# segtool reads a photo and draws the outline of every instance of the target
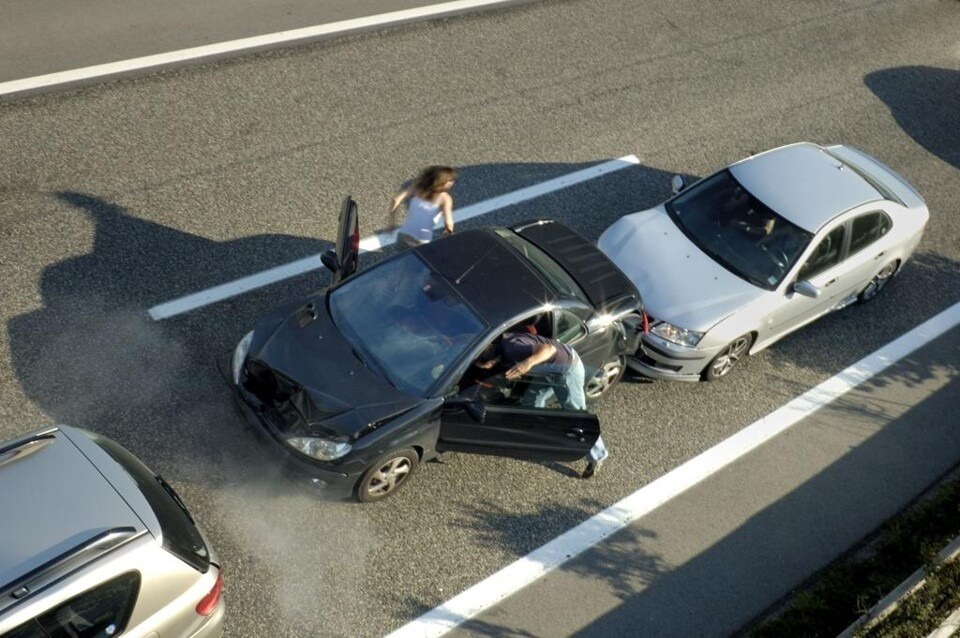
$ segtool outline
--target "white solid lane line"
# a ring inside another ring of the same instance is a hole
[[[499,602],[630,524],[769,440],[916,350],[960,324],[960,303],[957,303],[797,398],[587,520],[448,601],[388,635],[387,638],[432,638],[440,636]]]
[[[15,80],[0,83],[0,96],[9,95],[92,79],[116,75],[211,57],[228,55],[272,47],[283,44],[302,43],[321,38],[430,18],[445,16],[481,8],[510,3],[517,0],[457,0],[448,2],[376,15],[227,41],[218,43],[75,69]]]
[[[191,311],[322,267],[319,257],[314,255],[283,265],[154,306],[147,311],[153,320],[161,320]],[[458,222],[473,218],[602,176],[640,163],[635,155],[629,155],[571,173],[455,210],[455,218]],[[395,232],[382,233],[363,239],[360,245],[361,253],[376,250],[391,245],[395,242]]]

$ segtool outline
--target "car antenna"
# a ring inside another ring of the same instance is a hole
[[[491,253],[496,246],[493,245],[481,256],[460,275],[454,280],[454,284],[459,285],[464,278],[481,262]]]

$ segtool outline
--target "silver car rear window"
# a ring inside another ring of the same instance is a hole
[[[129,473],[157,516],[162,532],[162,543],[164,548],[202,573],[206,573],[210,565],[209,553],[200,533],[181,499],[163,478],[153,473],[134,455],[112,440],[89,432],[84,432]]]

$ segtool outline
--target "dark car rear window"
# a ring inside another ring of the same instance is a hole
[[[496,229],[497,234],[504,239],[527,260],[541,276],[548,283],[561,295],[578,299],[589,305],[589,300],[574,280],[558,263],[537,246],[508,229]]]
[[[92,439],[131,475],[158,518],[162,532],[162,544],[169,551],[202,573],[206,573],[210,563],[208,550],[199,531],[179,496],[162,478],[152,473],[138,458],[114,441],[98,435],[91,435]]]

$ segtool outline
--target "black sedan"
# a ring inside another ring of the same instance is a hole
[[[587,368],[587,398],[596,399],[621,377],[627,356],[636,350],[643,324],[641,300],[635,286],[596,247],[562,224],[539,219],[516,227],[468,230],[395,255],[356,275],[359,236],[355,203],[346,199],[336,251],[327,251],[322,262],[335,273],[333,286],[267,315],[237,345],[227,375],[241,411],[268,446],[280,452],[286,468],[314,485],[343,497],[351,492],[364,503],[385,498],[407,481],[419,464],[449,450],[543,460],[572,461],[584,457],[599,437],[599,421],[591,412],[563,410],[559,405],[534,408],[523,402],[524,384],[537,382],[528,378],[509,383],[495,369],[487,378],[473,365],[484,348],[506,331],[527,330],[568,343],[575,348]]]

